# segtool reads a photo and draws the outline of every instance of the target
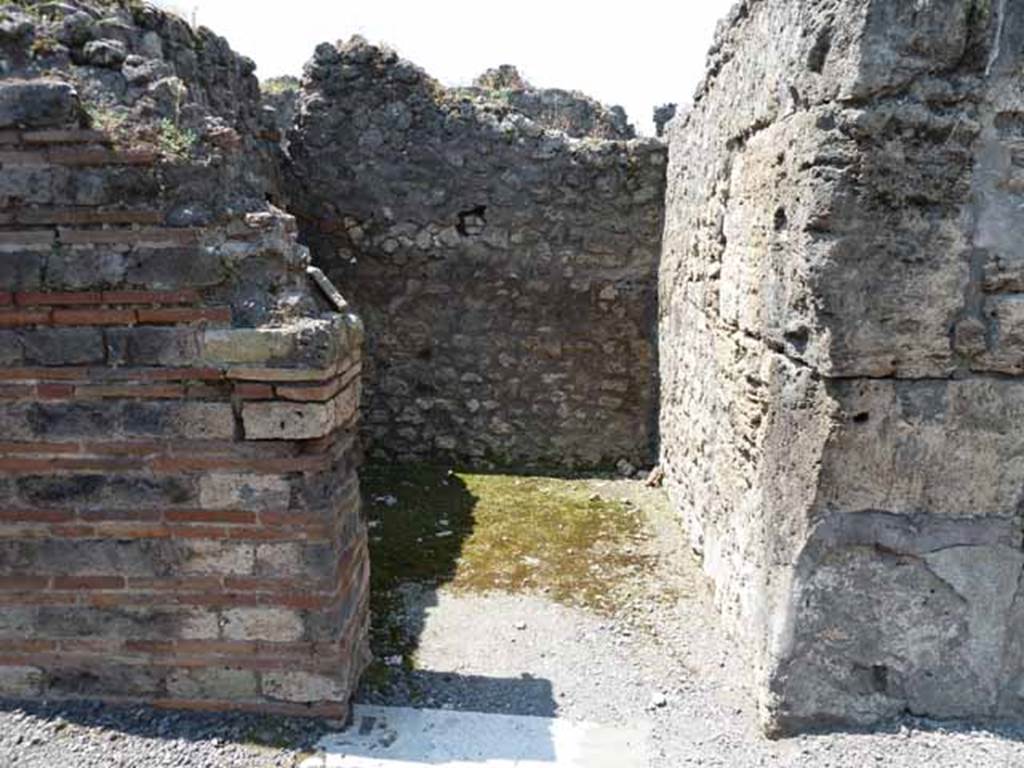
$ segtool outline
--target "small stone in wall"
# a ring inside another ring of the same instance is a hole
[[[117,68],[125,61],[127,54],[124,44],[116,40],[95,40],[86,44],[83,49],[83,62],[98,67]]]

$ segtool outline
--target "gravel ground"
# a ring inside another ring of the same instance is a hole
[[[651,768],[686,766],[794,766],[954,768],[1024,766],[1024,728],[987,730],[911,719],[870,733],[833,733],[772,742],[759,736],[744,679],[743,661],[716,626],[700,573],[689,555],[682,534],[668,516],[662,495],[633,481],[594,481],[594,491],[606,498],[626,499],[643,512],[650,535],[645,543],[648,567],[616,587],[616,612],[607,616],[557,602],[544,594],[473,594],[446,588],[405,585],[401,591],[405,620],[420,634],[414,664],[391,667],[386,679],[366,683],[357,698],[364,703],[428,706],[476,711],[554,716],[608,723],[647,721],[652,729]],[[0,768],[178,766],[269,768],[296,765],[324,731],[338,724],[277,718],[164,713],[142,707],[118,708],[95,705],[31,705],[0,701]]]
[[[84,702],[55,704],[0,701],[0,768],[242,768],[291,768],[312,751],[312,746],[324,733],[340,724],[308,719],[170,712],[144,707],[116,707]]]

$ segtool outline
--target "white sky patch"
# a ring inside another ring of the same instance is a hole
[[[447,85],[466,85],[485,69],[506,63],[516,65],[523,76],[536,86],[582,91],[609,104],[621,104],[641,133],[653,133],[652,108],[667,102],[688,103],[703,73],[705,59],[717,21],[725,15],[734,0],[688,0],[679,3],[662,0],[629,0],[613,3],[588,0],[521,0],[500,6],[474,0],[370,0],[358,3],[329,0],[290,0],[268,3],[246,0],[161,0],[157,2],[225,36],[235,50],[256,60],[261,79],[289,73],[298,76],[317,44],[347,39],[357,33],[376,43],[385,43]]]

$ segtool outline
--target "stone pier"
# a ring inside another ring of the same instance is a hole
[[[868,724],[906,712],[929,717],[1019,719],[1024,713],[1024,608],[1021,499],[1024,486],[1024,249],[1024,97],[1024,6],[963,0],[798,2],[794,0],[740,1],[720,31],[693,109],[672,124],[661,293],[662,456],[675,503],[682,511],[728,624],[751,655],[765,726],[774,733],[831,725]]]
[[[362,326],[295,240],[295,220],[264,202],[267,185],[259,166],[270,145],[259,138],[257,85],[250,66],[218,38],[153,9],[83,3],[26,19],[14,44],[6,21],[4,61],[19,73],[0,82],[0,546],[0,695],[27,698],[92,698],[204,709],[230,708],[345,718],[351,693],[366,660],[368,561],[358,490],[356,441]],[[40,58],[41,41],[53,40],[54,50]]]

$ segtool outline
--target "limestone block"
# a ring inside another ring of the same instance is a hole
[[[14,698],[23,697],[33,697],[41,693],[44,676],[44,670],[29,666],[7,666],[0,668],[0,690],[5,696]]]
[[[170,675],[167,682],[168,693],[174,697],[186,699],[200,699],[207,698],[244,700],[256,697],[259,693],[259,682],[256,672],[251,670],[222,668],[199,668],[201,669],[179,670]]]
[[[319,674],[301,671],[289,671],[285,672],[265,672],[262,677],[262,692],[275,699],[298,702],[332,701],[343,697],[348,686],[346,681]]]
[[[250,508],[271,510],[288,508],[290,494],[290,486],[287,480],[281,477],[238,473],[211,473],[202,477],[199,481],[199,502],[204,509]]]
[[[242,418],[246,440],[277,440],[281,439],[300,440],[321,437],[333,431],[336,421],[335,414],[336,410],[334,403],[258,402],[251,402],[244,405],[242,411]]]
[[[223,637],[232,640],[263,640],[275,642],[297,641],[302,638],[305,628],[300,614],[295,611],[278,608],[231,608],[223,612]]]

